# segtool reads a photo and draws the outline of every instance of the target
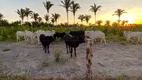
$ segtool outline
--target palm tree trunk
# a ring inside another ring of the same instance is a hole
[[[118,16],[118,25],[120,25],[120,16]]]
[[[75,14],[74,16],[74,25],[75,23]]]
[[[22,23],[20,24],[23,24],[23,18],[21,19]]]
[[[49,17],[49,11],[47,11],[48,19]],[[48,22],[49,24],[49,19]]]
[[[69,24],[68,12],[69,11],[65,11],[67,12],[67,23]]]
[[[95,24],[96,26],[96,13],[94,13]]]
[[[27,18],[27,23],[29,20],[28,19],[28,15]]]
[[[88,24],[88,20],[86,20],[87,25]]]
[[[56,21],[56,26],[57,24],[57,19]]]

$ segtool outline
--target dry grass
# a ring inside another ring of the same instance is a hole
[[[114,77],[109,77],[98,75],[94,75],[92,80],[142,80],[142,75],[134,77],[130,77],[132,78],[122,75],[121,75]],[[32,79],[30,80],[89,80],[85,77],[79,77],[69,78],[61,76],[56,76],[58,77],[49,77],[51,78],[47,77],[40,77]]]
[[[0,80],[89,80],[84,77],[78,77],[70,78],[70,79],[67,77],[61,76],[51,77],[43,76],[39,77],[29,78],[25,75],[0,75]],[[118,76],[114,77],[116,78],[111,77],[107,77],[99,75],[94,75],[92,80],[142,80],[142,75],[139,75],[135,77],[130,77],[132,78],[125,76],[122,75]]]

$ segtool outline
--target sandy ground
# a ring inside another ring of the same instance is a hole
[[[32,76],[47,76],[63,75],[69,77],[77,76],[81,76],[85,75],[86,71],[86,63],[87,65],[86,56],[86,43],[81,44],[77,49],[77,58],[73,56],[71,59],[69,54],[66,54],[66,50],[64,42],[54,42],[50,47],[50,54],[44,53],[44,52],[41,45],[22,42],[0,42],[0,71],[2,71],[6,73],[18,74],[22,74],[24,73],[28,74]],[[123,74],[124,75],[133,76],[142,75],[142,44],[132,45],[123,45],[115,43],[108,43],[107,45],[101,44],[94,44],[92,48],[93,48],[93,54],[94,56],[92,61],[93,63],[92,67],[93,73],[100,74],[108,76],[114,76]],[[62,51],[61,56],[63,59],[58,64],[55,60],[54,53],[55,55],[55,49],[56,49],[58,48]],[[10,51],[3,51],[3,49],[7,49],[6,48],[10,49]],[[43,66],[43,62],[48,64],[47,66]]]

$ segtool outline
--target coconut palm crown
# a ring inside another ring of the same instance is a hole
[[[91,11],[94,13],[94,17],[95,23],[96,25],[96,16],[98,9],[99,11],[102,6],[100,5],[97,6],[94,2],[94,4],[89,7],[91,7],[90,10]]]

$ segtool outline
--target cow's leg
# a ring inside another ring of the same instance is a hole
[[[104,37],[103,39],[105,44],[106,44],[106,41]]]
[[[76,52],[76,48],[74,48],[74,53],[76,58],[77,57]]]
[[[31,37],[31,43],[33,43],[33,37]]]
[[[40,40],[38,35],[37,37],[37,41],[39,45],[40,44]]]
[[[70,47],[70,53],[72,59],[72,55],[73,49],[74,48]]]
[[[46,48],[46,46],[44,46],[45,53],[47,53]]]
[[[26,36],[24,36],[24,39],[26,43]]]
[[[17,43],[19,40],[19,38],[17,34]]]
[[[49,48],[49,46],[47,46],[48,51],[48,55],[50,53]]]
[[[69,46],[69,51],[71,54],[71,46]]]
[[[68,55],[68,45],[66,43],[66,47],[67,53]]]

